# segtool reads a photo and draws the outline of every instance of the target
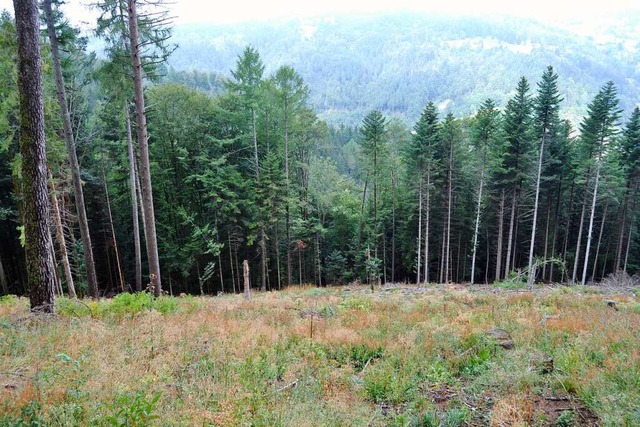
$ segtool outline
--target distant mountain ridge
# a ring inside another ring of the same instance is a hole
[[[432,99],[444,113],[451,111],[458,115],[472,115],[484,99],[491,97],[502,107],[513,91],[520,76],[527,76],[533,93],[536,83],[547,65],[553,65],[560,77],[559,84],[564,97],[563,115],[577,123],[595,94],[609,80],[613,80],[618,89],[622,107],[627,115],[640,101],[640,67],[638,60],[638,16],[601,26],[596,37],[581,34],[573,28],[561,28],[527,19],[499,16],[488,18],[400,13],[392,15],[344,16],[269,23],[219,26],[203,25],[176,26],[173,39],[179,46],[168,64],[177,71],[197,70],[228,76],[242,50],[249,44],[257,48],[266,66],[267,76],[282,64],[291,65],[303,76],[311,91],[311,102],[320,115],[331,123],[358,123],[370,109],[380,109],[387,114],[403,116],[410,124],[415,121],[426,103]]]

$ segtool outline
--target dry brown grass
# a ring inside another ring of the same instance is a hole
[[[140,407],[133,397],[139,391],[145,401],[160,392],[160,399],[153,411],[158,417],[151,425],[379,425],[418,423],[429,414],[443,422],[459,415],[462,424],[508,426],[539,424],[533,396],[543,393],[564,393],[576,396],[598,415],[603,425],[631,425],[640,418],[640,362],[639,343],[640,314],[630,308],[639,302],[634,295],[616,296],[620,310],[615,312],[604,303],[608,296],[583,294],[563,289],[532,293],[479,293],[453,287],[407,295],[401,292],[381,292],[371,295],[364,287],[346,292],[339,290],[293,289],[278,293],[256,293],[251,301],[232,295],[213,298],[176,299],[177,312],[164,314],[154,310],[115,316],[106,308],[96,316],[61,315],[51,320],[31,319],[25,299],[0,303],[0,424],[33,418],[49,425],[107,425],[107,418],[124,406]],[[484,331],[497,326],[511,332],[517,349],[510,351],[495,348],[484,337]],[[552,354],[557,369],[549,376],[530,371],[529,356],[537,351]],[[452,395],[437,402],[429,390],[446,390]]]

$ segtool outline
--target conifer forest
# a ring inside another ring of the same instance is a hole
[[[248,260],[251,287],[268,292],[302,284],[322,286],[356,283],[372,285],[391,283],[498,283],[509,281],[574,284],[597,283],[611,275],[639,273],[640,260],[640,108],[622,109],[616,83],[604,78],[582,107],[583,115],[567,114],[566,99],[575,100],[552,64],[539,68],[535,79],[515,75],[503,101],[489,98],[477,103],[470,114],[453,114],[436,94],[423,99],[418,119],[374,106],[355,119],[324,121],[312,102],[319,95],[285,59],[266,65],[259,50],[248,44],[235,53],[235,65],[224,74],[180,71],[171,66],[170,56],[181,49],[173,42],[170,17],[151,3],[120,0],[100,0],[90,41],[68,22],[55,1],[44,1],[38,13],[46,154],[41,179],[47,193],[47,241],[39,256],[48,253],[56,273],[49,278],[55,293],[95,297],[145,289],[172,294],[210,294],[243,292],[243,260]],[[28,295],[31,281],[29,275],[30,207],[26,206],[32,178],[20,146],[23,113],[19,101],[19,23],[9,11],[0,17],[0,243],[1,293]],[[98,53],[87,48],[98,40],[102,46]]]

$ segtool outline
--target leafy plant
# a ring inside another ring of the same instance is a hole
[[[112,406],[115,411],[113,415],[107,417],[106,420],[112,427],[142,427],[150,425],[151,421],[158,418],[154,413],[158,402],[161,396],[161,393],[155,393],[150,399],[141,391],[137,391],[135,394],[125,393],[118,396]]]

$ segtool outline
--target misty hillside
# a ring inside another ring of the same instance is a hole
[[[398,14],[391,16],[330,17],[296,21],[225,26],[197,25],[175,27],[174,40],[179,46],[169,62],[177,73],[172,73],[172,78],[208,90],[220,90],[219,81],[208,79],[203,88],[202,73],[198,78],[183,72],[196,70],[217,75],[228,75],[242,49],[249,43],[258,49],[266,66],[267,75],[284,63],[291,65],[301,74],[311,89],[312,103],[323,118],[331,122],[359,122],[368,111],[376,107],[391,115],[400,115],[412,123],[429,99],[435,101],[442,110],[464,115],[473,113],[484,99],[491,96],[501,106],[513,90],[520,75],[528,77],[533,88],[546,65],[553,65],[560,76],[560,86],[565,98],[563,111],[571,120],[578,121],[598,89],[608,80],[613,80],[618,87],[622,107],[628,113],[639,100],[640,72],[635,56],[638,46],[636,19],[631,17],[609,23],[602,21],[594,36],[584,35],[587,30],[594,34],[594,29],[577,26],[558,28],[531,20],[510,17],[478,18]]]

